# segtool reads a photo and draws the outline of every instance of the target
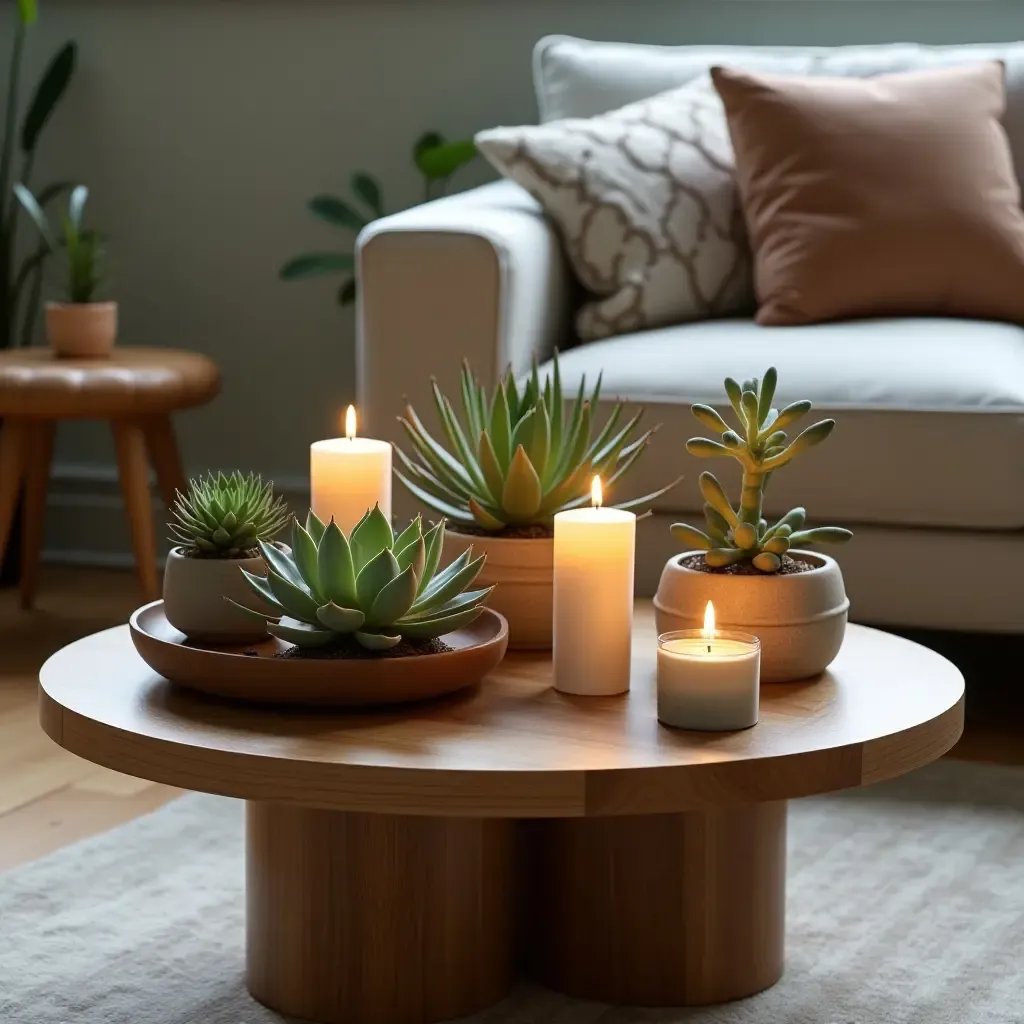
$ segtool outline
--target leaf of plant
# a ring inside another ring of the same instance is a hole
[[[336,634],[330,630],[320,629],[295,619],[290,618],[277,623],[268,624],[268,632],[277,637],[300,647],[322,647],[336,639]]]
[[[374,600],[367,619],[367,624],[376,627],[390,626],[409,611],[416,597],[417,581],[415,572],[410,564],[381,589]]]
[[[375,179],[365,172],[357,171],[351,176],[351,189],[378,218],[384,215],[382,192],[379,184]]]
[[[337,300],[339,305],[344,306],[351,305],[356,301],[357,291],[357,286],[355,278],[349,278],[340,285],[337,292]]]
[[[357,609],[341,606],[333,602],[328,602],[317,609],[317,617],[319,622],[327,628],[342,634],[349,634],[360,628],[366,620],[363,612]]]
[[[379,505],[375,505],[369,513],[353,530],[349,539],[353,561],[357,575],[357,593],[358,591],[358,576],[363,568],[383,550],[388,550],[390,555],[394,539],[392,528],[388,519],[380,509]],[[361,607],[370,607],[367,603]]]
[[[496,387],[491,415],[489,435],[498,462],[503,471],[510,465],[512,453],[510,446],[512,427],[510,420],[510,409],[504,383],[499,383]]]
[[[282,266],[278,276],[283,280],[296,280],[342,272],[351,272],[354,268],[354,256],[350,253],[322,252],[305,254],[294,258]]]
[[[445,520],[441,519],[426,533],[424,538],[426,550],[426,555],[423,569],[419,579],[418,594],[423,592],[432,580],[437,570],[441,555],[445,528]]]
[[[389,649],[400,643],[402,639],[401,635],[390,635],[361,631],[357,631],[354,635],[359,644],[368,650],[381,651]]]
[[[371,558],[358,573],[355,581],[359,607],[363,609],[371,609],[378,595],[399,573],[398,563],[390,549],[384,548]]]
[[[38,84],[23,121],[20,136],[20,145],[23,152],[27,154],[34,151],[45,126],[64,94],[74,73],[77,55],[76,44],[68,41],[52,59]],[[31,6],[34,12],[35,3],[31,2]],[[19,5],[26,1],[19,0]]]
[[[319,218],[330,224],[346,228],[357,233],[368,224],[369,220],[360,214],[341,198],[333,195],[321,194],[308,201],[307,205],[310,211]]]
[[[34,222],[44,243],[51,252],[56,251],[58,246],[50,225],[45,214],[34,196],[21,182],[14,184],[13,191],[19,202]]]
[[[33,24],[37,18],[37,5],[36,0],[17,0],[18,12],[21,23],[26,26]]]
[[[413,146],[412,153],[414,163],[417,163],[420,154],[428,149],[432,149],[445,143],[445,137],[437,131],[427,131],[420,136],[415,142]]]
[[[434,619],[418,620],[412,624],[402,626],[402,635],[409,639],[429,639],[450,633],[469,624],[477,618],[482,610],[480,606],[475,606],[469,609]]]
[[[318,557],[317,547],[311,536],[299,523],[297,519],[293,517],[292,524],[292,542],[293,558],[303,580],[315,599],[322,603],[327,598],[321,590],[319,582]]]
[[[68,219],[76,233],[81,233],[81,223],[85,204],[88,198],[89,191],[87,187],[83,185],[78,185],[73,190],[70,197],[68,207]]]
[[[456,170],[474,160],[477,155],[475,143],[470,139],[449,142],[444,142],[436,146],[423,148],[415,157],[416,165],[424,176],[431,181],[440,180],[451,176]]]
[[[542,495],[541,482],[522,444],[517,447],[509,468],[501,498],[502,508],[519,521],[527,521],[536,515],[541,505]]]

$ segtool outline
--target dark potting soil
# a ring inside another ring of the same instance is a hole
[[[257,557],[260,553],[257,547],[232,554],[222,553],[212,553],[202,552],[197,549],[180,545],[177,549],[183,557],[204,560],[228,560],[237,561]]]
[[[305,648],[294,646],[277,653],[275,657],[284,658],[356,660],[398,658],[429,655],[450,652],[455,650],[438,638],[427,640],[403,640],[397,645],[389,649],[381,651],[368,650],[352,637],[346,636],[326,647]]]
[[[818,567],[803,559],[796,559],[787,554],[782,555],[780,568],[774,573],[766,573],[759,570],[749,561],[735,563],[722,567],[711,567],[706,564],[703,554],[689,556],[682,560],[681,564],[688,569],[712,574],[765,576],[794,574],[813,570]]]
[[[553,526],[542,524],[535,524],[520,526],[509,526],[499,531],[489,531],[477,526],[459,523],[457,527],[450,527],[448,532],[488,538],[515,539],[549,539],[554,536]]]

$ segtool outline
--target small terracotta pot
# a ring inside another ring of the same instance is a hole
[[[666,563],[654,601],[658,634],[674,630],[701,628],[708,599],[714,603],[718,628],[754,634],[761,642],[760,678],[762,682],[783,682],[811,677],[823,671],[837,656],[845,633],[849,604],[839,566],[832,558],[816,553],[794,550],[789,554],[816,566],[813,570],[790,574],[734,575],[693,570],[681,565],[684,559],[703,552],[694,551],[675,556]]]
[[[98,358],[109,356],[116,341],[118,320],[118,306],[116,302],[82,303],[68,303],[46,302],[46,328],[50,345],[58,356],[72,358]]]
[[[251,590],[241,574],[241,569],[257,575],[266,576],[266,566],[261,556],[234,559],[187,557],[179,546],[169,552],[165,568],[163,584],[164,614],[168,622],[194,642],[209,644],[236,644],[254,642],[267,638],[266,629],[230,604],[227,597],[256,610],[265,610],[269,616],[275,612]]]
[[[509,649],[528,650],[550,650],[552,646],[553,566],[553,538],[507,538],[465,534],[449,528],[445,531],[442,565],[446,565],[471,546],[475,555],[486,554],[487,560],[473,587],[492,586],[496,588],[486,603],[499,613],[508,621]]]

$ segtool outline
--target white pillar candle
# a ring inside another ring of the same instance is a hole
[[[563,692],[586,695],[611,695],[629,690],[630,674],[636,516],[631,512],[601,507],[600,481],[595,478],[592,492],[593,507],[559,512],[554,518],[553,655],[555,688]]]
[[[355,409],[350,405],[346,414],[345,437],[314,442],[310,449],[311,507],[317,517],[326,524],[332,517],[347,536],[366,512],[376,504],[390,520],[391,513],[392,448],[387,442],[356,437]]]
[[[658,719],[664,724],[678,728],[714,731],[726,731],[749,728],[758,722],[760,647],[759,639],[748,634],[715,630],[713,605],[708,601],[704,630],[686,630],[667,633],[658,637],[657,676]]]

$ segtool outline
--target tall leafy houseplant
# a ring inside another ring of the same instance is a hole
[[[364,170],[352,174],[350,185],[352,201],[330,194],[320,194],[308,201],[307,208],[321,221],[349,232],[353,238],[373,220],[386,214],[381,184]],[[423,203],[446,194],[449,181],[457,170],[475,159],[477,152],[472,140],[447,141],[440,133],[430,131],[421,136],[413,146],[411,160],[423,179]],[[305,253],[290,260],[282,266],[279,275],[282,280],[291,281],[336,274],[344,275],[337,291],[337,301],[344,306],[352,303],[356,297],[355,262],[351,246],[341,250]]]
[[[66,42],[49,63],[22,115],[21,92],[22,65],[27,37],[39,14],[36,0],[15,0],[16,20],[7,78],[7,90],[4,106],[3,138],[0,142],[0,350],[19,344],[26,345],[31,342],[41,291],[42,265],[48,254],[46,247],[38,248],[19,262],[17,255],[17,235],[19,208],[12,191],[14,180],[30,185],[38,146],[44,129],[68,88],[75,69],[77,51],[74,42]],[[43,207],[70,187],[65,183],[57,182],[40,189],[36,196]]]

